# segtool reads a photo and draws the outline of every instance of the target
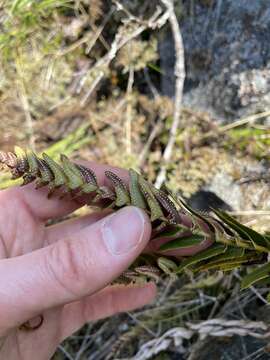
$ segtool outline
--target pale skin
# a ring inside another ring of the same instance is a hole
[[[119,312],[129,311],[142,306],[152,301],[157,293],[154,283],[138,286],[110,286],[109,284],[123,272],[147,246],[151,233],[151,225],[148,217],[144,212],[133,207],[128,207],[117,212],[113,217],[105,212],[94,213],[75,220],[68,220],[56,225],[45,227],[47,220],[62,217],[71,213],[81,205],[77,202],[56,197],[48,200],[45,189],[36,191],[32,184],[22,188],[17,187],[0,192],[0,358],[8,360],[27,360],[37,358],[47,360],[53,355],[59,343],[83,326],[87,322],[110,316]],[[90,163],[91,168],[97,173],[99,184],[107,184],[103,171],[113,168]],[[34,325],[38,323],[40,313],[45,319],[40,327],[32,331],[20,329],[21,325],[31,319],[30,324]],[[127,181],[128,176],[126,171],[114,168],[113,171]],[[190,249],[188,255],[198,252],[208,244]]]

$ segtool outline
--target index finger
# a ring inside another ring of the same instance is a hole
[[[47,196],[48,192],[46,187],[36,190],[35,185],[32,183],[22,187],[17,186],[13,188],[2,190],[0,199],[1,203],[6,202],[6,206],[9,206],[15,199],[20,201],[22,205],[27,207],[30,212],[37,218],[42,221],[45,221],[49,219],[65,216],[69,214],[84,205],[84,203],[66,198],[61,199],[53,195],[49,200]],[[126,170],[102,164],[98,164],[94,162],[79,162],[94,171],[97,177],[98,184],[101,186],[111,186],[105,175],[105,171],[110,170],[127,182],[129,178],[128,171]]]

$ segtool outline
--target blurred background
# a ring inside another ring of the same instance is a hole
[[[207,211],[212,207],[221,208],[231,212],[246,224],[261,232],[270,232],[270,2],[258,0],[179,0],[174,2],[170,0],[73,0],[2,0],[0,6],[0,150],[12,151],[15,144],[40,152],[45,150],[55,158],[62,152],[75,159],[85,159],[127,168],[131,167],[143,172],[148,179],[159,186],[166,180],[167,186],[184,197],[196,209]],[[239,281],[244,270],[238,269],[229,274],[213,273],[187,274],[174,282],[161,281],[159,285],[160,293],[156,303],[132,313],[124,314],[88,325],[60,346],[53,360],[150,359],[177,359],[200,360],[207,359],[242,360],[269,359],[270,350],[264,337],[265,325],[270,317],[270,312],[263,295],[268,293],[267,288],[240,290]],[[0,188],[11,185],[8,174],[3,173],[0,178]],[[76,216],[87,210],[83,208]]]

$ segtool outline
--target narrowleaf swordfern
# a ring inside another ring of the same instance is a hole
[[[264,264],[244,277],[242,283],[242,288],[246,288],[257,282],[268,278],[270,274],[270,264],[267,260],[270,249],[270,235],[263,235],[242,224],[225,212],[213,209],[213,215],[205,214],[194,210],[190,207],[180,198],[173,194],[165,187],[161,190],[157,189],[150,183],[146,181],[142,175],[131,169],[129,171],[130,180],[128,185],[112,171],[105,171],[105,175],[110,183],[110,187],[100,186],[94,171],[89,168],[71,161],[64,155],[60,155],[60,164],[55,161],[44,152],[41,158],[31,151],[15,147],[14,152],[0,152],[0,162],[10,169],[13,179],[23,178],[23,186],[34,181],[37,189],[44,186],[48,186],[48,197],[52,196],[56,189],[61,189],[63,196],[74,198],[83,196],[90,205],[115,209],[130,205],[136,206],[144,210],[149,214],[153,228],[151,241],[162,238],[171,239],[160,247],[161,251],[182,249],[197,245],[206,239],[212,240],[212,245],[207,249],[183,260],[179,261],[170,256],[148,255],[139,257],[133,266],[116,281],[126,283],[134,281],[144,281],[150,278],[158,279],[161,274],[165,273],[174,277],[187,269],[194,271],[213,270],[229,271],[243,264]]]

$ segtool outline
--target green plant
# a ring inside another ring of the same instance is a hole
[[[44,19],[48,19],[56,10],[62,10],[71,7],[72,0],[42,0],[38,1],[30,0],[8,0],[3,2],[2,10],[3,14],[2,29],[0,36],[0,50],[7,52],[9,52],[17,48],[39,30],[43,28],[48,28],[48,25]]]
[[[206,250],[183,260],[178,264],[172,257],[155,255],[147,256],[142,256],[117,280],[126,283],[132,281],[144,281],[150,278],[157,279],[160,275],[161,271],[173,277],[187,269],[194,271],[211,270],[229,271],[243,264],[264,263],[260,268],[256,269],[244,277],[241,287],[245,288],[261,280],[265,280],[270,274],[270,265],[267,261],[267,255],[270,249],[270,235],[263,235],[240,223],[227,213],[213,209],[215,216],[195,211],[180,198],[173,194],[165,187],[161,190],[157,189],[142,176],[132,169],[129,170],[129,184],[127,184],[113,172],[106,170],[105,175],[111,186],[100,186],[93,170],[82,165],[70,161],[66,155],[60,155],[61,164],[57,162],[44,152],[41,158],[31,151],[25,151],[16,146],[15,152],[0,152],[0,162],[8,167],[11,171],[13,179],[23,178],[23,185],[34,181],[37,189],[46,185],[49,190],[48,197],[52,196],[56,189],[61,189],[64,197],[68,195],[72,198],[83,197],[86,203],[101,207],[108,207],[115,209],[130,205],[142,208],[149,214],[152,224],[152,241],[162,237],[170,240],[160,247],[161,251],[175,250],[196,245],[207,239],[212,241],[212,245]]]

